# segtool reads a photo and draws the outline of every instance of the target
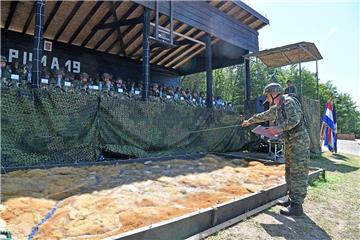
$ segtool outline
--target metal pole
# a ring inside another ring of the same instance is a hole
[[[173,44],[173,1],[170,1],[170,43]]]
[[[42,70],[41,61],[43,54],[42,50],[43,46],[43,27],[44,11],[45,3],[41,0],[37,0],[36,3],[35,24],[34,40],[33,57],[32,79],[32,87],[37,89],[40,85],[41,75]]]
[[[303,93],[302,89],[303,91],[303,85],[301,75],[301,63],[300,52],[300,48],[298,48],[298,55],[299,67],[299,71],[300,87],[300,95],[301,97]]]
[[[149,57],[150,49],[149,41],[150,27],[150,9],[146,8],[144,10],[144,17],[143,22],[144,20],[143,33],[143,69],[142,76],[143,80],[142,99],[145,101],[149,100],[148,99],[149,86],[150,68]]]
[[[211,36],[208,34],[205,35],[205,40],[206,46],[205,50],[206,68],[207,87],[207,95],[206,104],[208,108],[212,108],[213,106],[212,86],[212,79],[213,81],[212,74],[212,60],[211,41]]]
[[[318,70],[318,62],[316,59],[316,73],[317,87],[317,98],[319,101],[319,85]]]
[[[250,70],[250,61],[247,57],[245,60],[244,58],[244,72],[245,94],[245,105],[248,109],[250,101],[251,97],[251,87]],[[247,50],[247,52],[246,55],[248,52]]]
[[[159,35],[159,4],[158,0],[155,0],[156,17],[155,20],[155,38],[158,39]]]

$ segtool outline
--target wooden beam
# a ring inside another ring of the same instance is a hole
[[[200,30],[209,33],[213,36],[225,41],[235,46],[255,52],[258,51],[258,35],[257,31],[238,21],[215,7],[212,6],[206,2],[200,1],[189,2],[187,1],[174,1],[174,19],[175,19]],[[155,10],[155,4],[150,1],[133,0],[137,3]],[[159,1],[160,12],[165,14],[169,12],[169,6],[163,2]],[[213,24],[213,22],[217,22],[217,24]],[[208,21],[210,17],[211,21]]]
[[[96,44],[95,49],[98,49],[111,35],[115,30],[115,29],[116,28],[112,29],[106,34],[104,36],[100,41]],[[131,15],[136,9],[139,6],[135,4],[133,4],[121,18],[122,19],[120,20],[125,19]],[[105,52],[109,52],[112,48],[118,42],[118,38],[116,38],[112,44],[105,50]],[[126,35],[126,33],[125,35],[126,29],[122,34],[123,38]]]
[[[158,64],[163,65],[163,64],[166,65],[170,62],[170,63],[175,59],[177,58],[176,54],[184,49],[190,45],[184,45],[186,46],[181,46],[175,50],[171,53],[169,54],[158,63]],[[197,30],[193,28],[187,33],[190,34],[197,34],[192,37],[196,39],[197,39],[205,34],[204,32],[197,31]],[[196,45],[192,45],[189,47],[194,47]],[[200,44],[195,44],[198,45]]]
[[[79,9],[83,3],[82,1],[78,1],[75,5],[70,13],[67,17],[58,31],[55,36],[54,41],[57,41],[58,39],[61,35],[65,29],[68,25],[71,20]]]
[[[142,16],[139,17],[130,19],[120,20],[108,23],[104,23],[104,24],[94,26],[94,29],[99,30],[99,29],[116,28],[123,26],[136,25],[142,23]]]
[[[25,34],[28,29],[29,26],[31,22],[34,15],[36,6],[36,2],[35,1],[31,10],[24,26],[22,33],[24,33]]]
[[[122,32],[124,39],[128,33],[138,25],[135,25],[127,27],[123,33]],[[115,39],[109,46],[105,51],[108,52],[110,52],[115,45],[117,41],[117,39]],[[135,6],[136,8],[141,7],[142,7],[142,6],[135,4],[131,7]],[[121,54],[120,53],[120,49],[118,53],[117,55]],[[136,10],[135,8],[134,12]],[[126,50],[126,47],[125,48]]]
[[[46,21],[46,22],[44,26],[43,33],[45,33],[46,32],[48,27],[56,14],[62,3],[62,1],[57,1],[52,10]]]
[[[119,43],[120,47],[120,51],[122,52],[123,56],[126,56],[126,52],[124,48],[123,36],[122,34],[119,26],[117,26],[116,29],[117,35],[117,39]],[[111,9],[113,17],[113,19],[117,22],[118,20],[116,11],[114,3],[111,1],[110,0]]]
[[[82,47],[86,46],[87,44],[91,39],[97,32],[97,30],[92,30],[90,33],[82,43],[81,46]],[[112,14],[110,8],[109,10],[103,17],[99,22],[98,24],[101,24],[106,22],[111,15]],[[124,2],[116,2],[115,5],[115,9],[116,9]]]
[[[205,47],[201,46],[201,48],[195,52],[193,53],[189,56],[185,58],[181,61],[172,67],[172,68],[176,68],[175,69],[180,67],[180,66],[184,64],[192,58],[201,53],[205,50]],[[218,39],[215,39],[213,40],[212,41],[213,46],[215,44],[219,41],[221,40]]]
[[[139,38],[142,34],[142,30],[141,29],[138,33],[125,44],[125,49],[126,49]],[[141,43],[140,46],[139,46],[131,51],[132,52],[128,53],[128,56],[133,56],[133,54],[137,52],[139,48],[140,49],[142,48]],[[151,19],[150,22],[155,18],[155,14]],[[117,56],[119,53],[118,51]]]
[[[207,92],[206,105],[208,108],[212,108],[213,106],[212,81],[213,81],[212,72],[212,52],[211,35],[207,34],[205,36],[205,41],[206,45],[205,49],[206,69],[206,78]]]
[[[12,1],[10,7],[10,11],[5,24],[5,29],[8,29],[11,23],[14,13],[15,13],[18,2],[19,1]]]
[[[170,49],[164,50],[160,49],[157,51],[160,51],[153,54],[155,56],[151,61],[151,63],[157,64],[156,63],[161,60],[161,57],[167,54],[172,50]],[[181,33],[185,31],[184,35],[185,34],[192,29],[191,28],[191,27],[185,24],[178,22],[175,26],[174,31],[179,32]]]
[[[82,22],[73,34],[68,42],[68,44],[70,44],[75,40],[79,33],[83,30],[84,26],[88,23],[91,18],[101,6],[103,3],[102,1],[98,1],[93,7],[89,13]]]

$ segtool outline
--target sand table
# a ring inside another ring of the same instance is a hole
[[[239,159],[229,160],[213,155],[209,155],[199,160],[176,160],[143,164],[129,164],[75,168],[66,167],[43,170],[32,170],[11,172],[1,177],[2,184],[0,212],[0,228],[10,230],[15,239],[24,239],[31,233],[33,228],[52,210],[53,214],[42,224],[34,235],[34,239],[99,239],[124,232],[155,223],[234,199],[284,182],[284,166],[272,165],[268,166],[256,161],[249,162]]]

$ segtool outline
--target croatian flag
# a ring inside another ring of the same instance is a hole
[[[336,148],[336,129],[334,119],[333,110],[330,101],[328,101],[326,107],[323,119],[323,121],[325,124],[324,142],[324,146],[326,146],[328,147],[329,151],[334,151]]]

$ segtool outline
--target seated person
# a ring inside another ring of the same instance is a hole
[[[290,80],[287,81],[287,86],[288,86],[285,90],[285,94],[287,94],[291,96],[296,96],[297,94],[297,89],[295,85],[292,84],[294,83]]]
[[[199,95],[199,101],[201,106],[206,106],[206,96],[204,92],[202,90]]]
[[[219,108],[223,108],[224,104],[224,102],[222,98],[220,97],[222,96],[217,96],[215,99],[215,106]]]
[[[63,68],[58,69],[60,70],[55,70],[55,77],[51,85],[51,89],[58,91],[62,91],[63,89],[64,79],[65,73]],[[67,81],[69,81],[69,76],[67,73]]]
[[[200,99],[199,94],[197,90],[193,90],[192,95],[192,101],[194,105],[200,105]]]
[[[114,85],[114,89],[116,93],[115,96],[118,96],[120,94],[125,94],[126,92],[126,88],[124,88],[124,84],[125,85],[122,78],[121,77],[117,77],[116,81]]]
[[[85,72],[84,72],[80,74],[80,82],[76,87],[77,91],[81,93],[82,94],[88,94],[89,86],[89,81],[88,83],[89,75]]]
[[[44,67],[42,72],[42,76],[40,82],[40,88],[43,90],[49,90],[50,83],[55,81],[51,78],[51,74],[49,69],[45,67]]]
[[[1,85],[4,86],[8,86],[10,82],[10,80],[11,70],[9,66],[7,66],[7,58],[5,56],[1,56]]]
[[[112,96],[112,94],[114,90],[113,85],[111,79],[111,75],[107,73],[104,73],[103,76],[103,81],[104,79],[103,85],[104,83],[104,89],[102,89],[99,91],[103,90],[104,90],[104,91],[107,95]],[[100,86],[99,87],[100,89]]]

